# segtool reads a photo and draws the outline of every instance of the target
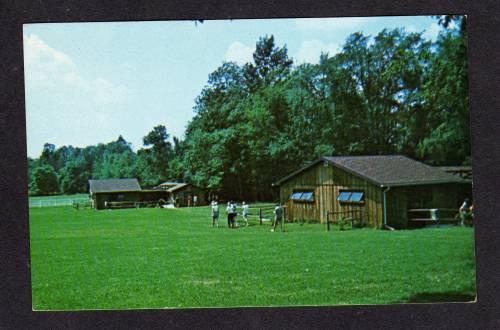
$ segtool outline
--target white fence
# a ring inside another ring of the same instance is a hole
[[[89,201],[89,199],[84,197],[80,198],[64,199],[58,199],[56,198],[52,199],[48,199],[30,200],[29,202],[29,206],[30,208],[39,207],[48,207],[65,206],[69,206],[73,205],[74,202],[82,202]]]

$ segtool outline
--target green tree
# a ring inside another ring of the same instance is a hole
[[[286,45],[280,48],[275,46],[274,35],[261,37],[257,42],[255,50],[253,54],[254,63],[247,63],[244,67],[244,74],[248,84],[252,91],[262,86],[269,86],[282,81],[287,77],[292,67],[293,60],[288,57],[288,53]]]
[[[45,143],[40,157],[39,160],[44,164],[50,165],[54,168],[56,164],[55,152],[56,148],[54,144],[49,143]]]
[[[468,91],[467,44],[466,25],[466,18],[462,16],[449,16],[447,20],[443,18],[441,22],[447,29],[441,32],[435,45],[436,50],[430,64],[429,77],[423,86],[424,105],[429,110],[426,119],[428,133],[420,142],[417,147],[417,151],[420,157],[435,165],[458,164],[468,161],[471,152],[470,121]],[[454,28],[449,25],[453,20],[457,23]]]
[[[289,120],[285,83],[292,68],[292,60],[288,58],[286,47],[277,47],[274,42],[274,36],[259,38],[253,57],[255,63],[248,63],[241,67],[234,63],[224,63],[210,75],[208,82],[197,100],[195,108],[195,116],[187,127],[183,161],[186,171],[186,178],[200,185],[216,192],[221,191],[229,198],[269,198],[268,192],[273,179],[278,176],[284,152],[280,142],[287,141],[280,132],[287,124]]]
[[[136,177],[136,164],[137,156],[133,151],[129,142],[128,142],[120,135],[117,140],[106,144],[100,144],[96,146],[90,146],[83,149],[81,153],[83,169],[91,174],[92,177],[96,179],[121,178]]]
[[[61,172],[61,187],[64,193],[69,194],[78,193],[82,193],[88,191],[88,181],[90,178],[90,174],[85,169],[84,163],[81,158],[79,159],[70,161],[66,165]]]
[[[33,180],[30,185],[29,190],[33,192],[33,194],[38,195],[47,195],[57,193],[59,192],[58,178],[56,173],[53,167],[47,164],[43,164],[33,170]]]
[[[172,146],[169,140],[169,135],[167,132],[166,127],[162,125],[159,125],[154,127],[152,131],[147,134],[143,139],[144,146],[149,148],[140,149],[138,153],[138,161],[140,165],[139,176],[141,177],[141,181],[149,185],[153,185],[157,184],[163,180],[168,180],[170,175],[169,166],[169,162],[172,157],[173,152],[172,150]]]
[[[329,142],[333,144],[334,150],[339,154],[406,153],[411,156],[415,146],[419,128],[414,122],[422,100],[421,87],[426,78],[428,61],[430,57],[430,43],[424,40],[419,33],[406,33],[400,29],[384,30],[374,37],[373,43],[369,45],[370,37],[359,33],[352,34],[346,41],[342,52],[331,58],[323,57],[320,62],[321,82],[324,86],[326,105],[331,111],[332,138]]]
[[[39,167],[40,163],[39,159],[33,159],[29,157],[28,158],[28,191],[29,195],[35,195],[38,193],[38,189],[35,182],[34,177],[34,173],[35,169]]]

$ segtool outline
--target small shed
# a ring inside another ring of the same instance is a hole
[[[106,208],[106,202],[149,202],[158,201],[162,199],[166,201],[168,196],[168,195],[165,191],[147,190],[142,190],[136,178],[126,178],[124,179],[111,179],[89,180],[89,192],[95,209],[102,209]]]
[[[328,214],[357,213],[365,225],[381,229],[386,225],[396,228],[405,228],[409,226],[408,211],[414,209],[458,209],[464,191],[471,195],[471,182],[439,169],[401,155],[378,155],[374,156],[354,156],[322,157],[275,182],[280,188],[280,202],[286,206],[288,220],[317,220],[325,223]]]
[[[166,191],[170,194],[170,198],[175,201],[175,205],[178,207],[189,206],[199,206],[203,205],[207,205],[207,200],[206,195],[204,190],[199,187],[195,186],[190,183],[177,183],[176,185],[169,187]],[[195,204],[195,195],[196,197],[196,205]]]

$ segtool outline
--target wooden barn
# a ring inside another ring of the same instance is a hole
[[[324,223],[327,217],[357,215],[364,225],[376,228],[388,227],[395,228],[406,228],[415,221],[435,218],[438,211],[457,211],[464,197],[471,197],[471,182],[459,177],[398,154],[387,156],[365,156],[323,157],[281,179],[275,184],[280,186],[280,202],[286,206],[287,219],[292,220],[317,220]],[[415,211],[421,213],[415,217],[411,214]],[[424,215],[428,210],[430,215]]]
[[[113,179],[89,180],[89,192],[95,209],[102,209],[107,208],[109,202],[119,204],[131,206],[138,202],[156,202],[160,200],[168,201],[168,193],[161,190],[142,190],[136,178],[128,178],[126,179]]]

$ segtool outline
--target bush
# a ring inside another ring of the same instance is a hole
[[[29,188],[30,194],[35,195],[46,195],[58,193],[60,189],[59,190],[58,178],[56,173],[53,167],[49,165],[43,165],[36,168],[33,173],[33,181],[29,183]]]

